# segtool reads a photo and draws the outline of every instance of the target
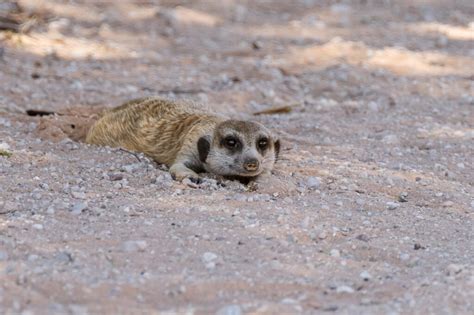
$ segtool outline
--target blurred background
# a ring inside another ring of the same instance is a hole
[[[473,5],[471,1],[403,1],[377,0],[331,1],[309,0],[281,1],[209,1],[82,1],[36,0],[2,1],[0,5],[1,84],[0,89],[0,105],[3,110],[20,111],[26,106],[39,108],[85,104],[116,104],[126,99],[151,94],[186,97],[220,105],[225,110],[241,112],[259,110],[271,105],[296,104],[317,107],[329,107],[332,101],[378,101],[384,104],[410,93],[428,93],[435,98],[458,98],[464,102],[473,102],[465,83],[444,86],[442,82],[432,85],[429,78],[443,76],[469,78],[473,73]],[[375,80],[384,81],[396,78],[421,78],[417,82],[391,92],[377,86],[386,82],[374,82],[374,77],[386,73],[391,76]]]

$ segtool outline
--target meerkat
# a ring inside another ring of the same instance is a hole
[[[251,121],[234,120],[211,113],[194,104],[168,100],[154,97],[131,100],[120,106],[105,112],[103,116],[93,124],[86,137],[86,143],[103,146],[118,147],[145,154],[160,164],[166,164],[173,179],[180,181],[187,178],[196,183],[201,182],[199,173],[206,172],[229,178],[235,178],[247,181],[255,178],[261,175],[270,173],[278,156],[280,148],[280,141],[265,127],[259,123]]]

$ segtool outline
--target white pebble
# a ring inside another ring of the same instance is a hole
[[[84,199],[86,198],[86,194],[84,192],[72,191],[71,194],[74,198],[79,199]]]
[[[241,307],[238,305],[228,305],[219,309],[216,313],[216,315],[241,315],[242,313]]]
[[[318,238],[322,240],[327,238],[327,232],[323,231],[322,232],[318,234]]]
[[[345,285],[341,285],[336,288],[336,292],[339,293],[354,293],[355,290],[351,287]]]
[[[395,202],[387,202],[386,205],[387,205],[387,209],[390,210],[394,210],[398,208],[399,207],[399,203]]]
[[[402,253],[400,256],[400,259],[403,261],[405,261],[409,259],[410,257],[410,255],[406,253]]]
[[[447,268],[447,273],[449,276],[453,276],[460,273],[464,268],[464,266],[463,265],[455,264],[449,264]]]
[[[317,177],[309,177],[307,180],[307,186],[312,189],[316,189],[320,187],[321,183],[321,180]]]
[[[43,230],[43,225],[41,224],[34,224],[31,226],[35,229],[39,230]]]
[[[372,277],[370,273],[367,271],[365,270],[361,272],[359,276],[365,281],[367,281],[371,279]]]
[[[0,150],[8,151],[10,148],[9,144],[8,144],[5,142],[1,142],[0,145]]]
[[[208,263],[215,260],[218,256],[214,253],[210,252],[207,252],[203,254],[202,257],[203,262]]]
[[[122,244],[122,250],[126,252],[132,252],[141,251],[145,251],[145,250],[147,246],[147,242],[143,240],[138,240],[134,241],[127,241]]]

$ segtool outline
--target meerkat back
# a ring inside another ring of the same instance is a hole
[[[197,104],[180,102],[151,97],[133,100],[105,112],[101,118],[95,123],[89,131],[85,143],[114,147],[122,147],[129,150],[145,153],[160,163],[171,164],[181,147],[183,141],[182,136],[186,133],[178,132],[191,125],[196,118],[205,113]]]

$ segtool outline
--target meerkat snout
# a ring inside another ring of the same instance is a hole
[[[244,167],[247,171],[252,172],[258,170],[260,162],[255,158],[248,158],[250,159],[246,159],[244,163]]]

